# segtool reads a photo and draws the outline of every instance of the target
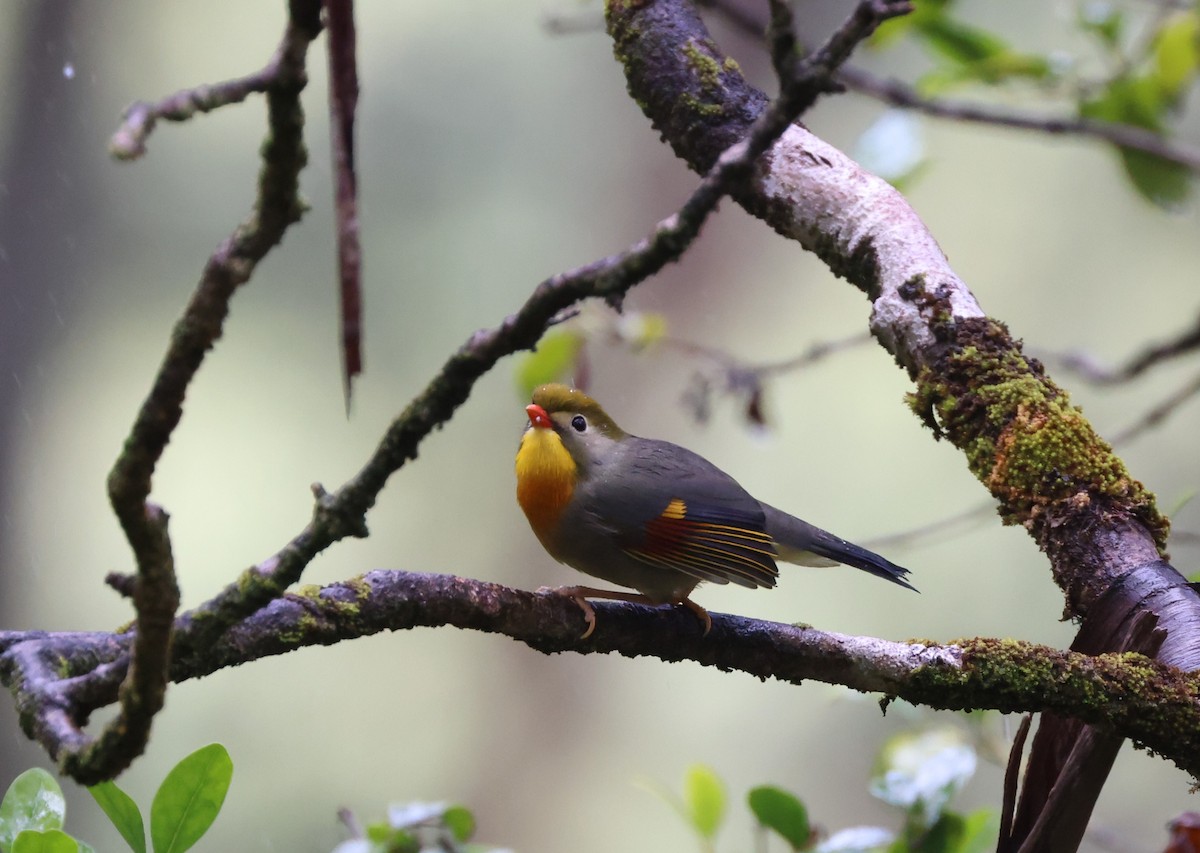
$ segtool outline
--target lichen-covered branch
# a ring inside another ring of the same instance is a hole
[[[690,612],[676,608],[653,608],[623,603],[595,602],[599,622],[593,636],[581,641],[582,618],[578,609],[560,596],[535,593],[460,577],[377,570],[354,579],[321,587],[305,587],[279,598],[226,631],[212,646],[172,666],[171,677],[175,682],[205,676],[221,669],[314,645],[326,645],[385,631],[448,626],[510,636],[543,653],[618,653],[628,657],[652,656],[667,662],[684,661],[794,683],[815,680],[944,709],[991,708],[1007,712],[1056,711],[1110,728],[1167,757],[1189,773],[1200,776],[1200,679],[1135,654],[1090,656],[1012,640],[971,639],[945,644],[926,642],[899,643],[714,613],[712,632],[703,636]],[[0,672],[28,666],[13,659],[38,654],[49,661],[85,660],[90,664],[120,660],[129,637],[100,634],[20,634],[0,631]],[[70,696],[80,682],[66,673],[61,693]]]

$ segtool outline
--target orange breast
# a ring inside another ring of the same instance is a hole
[[[576,465],[557,434],[551,429],[532,427],[524,433],[516,458],[517,498],[540,542],[553,554],[559,518],[572,496],[577,472]]]

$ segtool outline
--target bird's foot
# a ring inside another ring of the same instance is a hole
[[[595,631],[596,617],[594,609],[586,599],[585,594],[594,594],[600,591],[585,587],[556,587],[542,586],[537,589],[537,594],[550,594],[562,596],[569,598],[576,603],[583,613],[587,627],[579,639],[587,639]]]
[[[712,620],[710,615],[706,609],[689,598],[685,597],[680,603],[685,607],[693,612],[700,620],[703,626],[703,636],[707,636],[710,632],[712,627]]]
[[[536,590],[540,594],[553,594],[567,597],[574,601],[583,612],[587,625],[585,632],[580,636],[580,640],[589,638],[595,630],[596,622],[595,611],[586,598],[594,598],[623,601],[654,606],[665,603],[661,601],[655,601],[642,594],[622,591],[606,590],[585,586],[543,587]],[[711,631],[712,621],[706,609],[685,596],[682,600],[673,603],[682,605],[693,612],[701,622],[705,636]]]

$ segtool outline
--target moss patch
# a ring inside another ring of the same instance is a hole
[[[923,370],[917,379],[917,390],[909,399],[910,405],[926,424],[964,451],[971,471],[1001,503],[1003,516],[1008,523],[1034,523],[1050,507],[1069,513],[1087,510],[1098,498],[1138,518],[1153,532],[1161,550],[1164,546],[1170,522],[1158,512],[1154,495],[1130,475],[1125,465],[1061,389],[1046,377],[1042,364],[1023,354],[1020,342],[1013,340],[1002,323],[984,318],[954,321],[947,351],[932,369]]]

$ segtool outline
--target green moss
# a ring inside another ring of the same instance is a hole
[[[687,111],[694,115],[705,117],[719,116],[723,112],[723,108],[719,104],[709,103],[702,100],[690,94],[685,94],[680,97],[680,102]]]
[[[728,73],[735,74],[740,74],[740,65],[731,57],[726,57],[722,64],[723,69]]]
[[[1124,464],[1072,403],[1067,393],[1050,381],[1037,361],[1026,357],[1003,325],[983,318],[954,322],[949,347],[938,364],[917,374],[917,390],[907,398],[910,408],[940,436],[944,436],[964,451],[970,469],[1002,504],[1002,515],[1011,523],[1028,523],[1050,507],[1066,511],[1082,511],[1101,498],[1141,519],[1156,535],[1161,549],[1165,542],[1169,522],[1158,512],[1153,494],[1131,477]],[[914,282],[908,296],[917,301],[921,284]]]
[[[289,597],[303,599],[311,603],[313,609],[338,620],[353,620],[361,613],[361,603],[369,597],[372,591],[370,584],[361,576],[339,583],[331,588],[310,584],[298,586],[289,593]],[[353,600],[347,600],[340,594],[345,589],[353,594]]]
[[[711,52],[694,39],[684,44],[683,51],[688,61],[688,65],[696,74],[703,88],[707,91],[719,90],[721,86],[722,65]]]
[[[298,646],[304,642],[306,638],[318,631],[321,626],[316,616],[310,613],[303,612],[290,627],[280,630],[277,634],[278,639],[285,645]]]

